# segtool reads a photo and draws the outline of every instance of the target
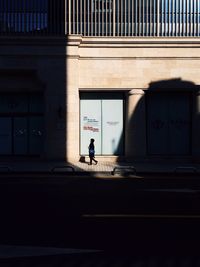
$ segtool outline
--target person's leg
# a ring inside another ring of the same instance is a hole
[[[94,158],[93,156],[93,160],[97,165],[98,161],[94,159]]]
[[[89,155],[90,161],[89,165],[92,165],[92,157],[90,156]]]

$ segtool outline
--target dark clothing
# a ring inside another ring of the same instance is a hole
[[[94,159],[95,155],[95,151],[94,142],[90,142],[88,149],[89,149],[89,155],[90,161],[89,165],[92,165],[92,161],[93,161],[97,164],[98,161]]]
[[[94,144],[92,143],[90,143],[89,148],[89,157],[94,157],[95,152],[94,148]]]

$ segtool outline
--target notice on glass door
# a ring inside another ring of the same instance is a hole
[[[99,121],[97,119],[88,117],[89,116],[84,116],[83,119],[83,130],[86,131],[99,132]]]
[[[81,133],[80,131],[81,145],[81,155],[88,154],[88,147],[91,138],[95,139],[95,150],[96,154],[101,154],[101,101],[99,100],[87,100],[83,99],[85,100],[81,100],[80,121],[80,125]]]

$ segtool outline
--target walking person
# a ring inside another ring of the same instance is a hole
[[[95,150],[94,141],[96,141],[92,138],[91,140],[90,138],[90,143],[88,148],[89,150],[89,155],[90,161],[89,165],[92,165],[92,161],[96,162],[95,163],[95,165],[99,162],[93,158],[95,158]]]

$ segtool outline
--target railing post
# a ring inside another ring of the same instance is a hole
[[[69,32],[68,32],[70,36],[71,32],[71,0],[68,0],[68,28]]]
[[[116,24],[115,26],[116,22],[116,5],[115,1],[117,0],[113,0],[113,36],[115,36],[116,26],[115,28]]]
[[[67,35],[67,2],[66,1],[68,0],[64,0],[64,34]]]
[[[197,1],[197,12],[196,10],[197,14],[197,35],[199,38],[199,25],[198,21],[199,13],[199,1]]]
[[[161,1],[157,0],[157,36],[159,37],[160,34],[159,33],[160,19],[160,2]]]

